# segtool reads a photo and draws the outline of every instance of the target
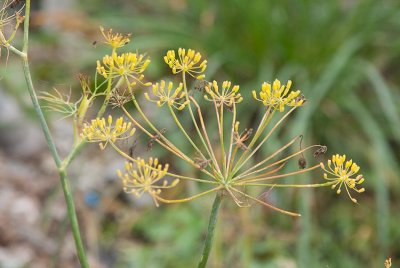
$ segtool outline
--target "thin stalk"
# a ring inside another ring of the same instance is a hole
[[[15,54],[23,58],[24,57],[26,57],[26,54],[23,52],[22,52],[11,45],[7,44],[5,44],[5,47]]]
[[[284,163],[290,159],[298,155],[300,155],[304,152],[314,147],[320,147],[320,145],[312,145],[292,154],[286,157],[276,161],[273,163],[269,165],[263,167],[257,170],[250,172],[249,171],[250,169],[246,171],[235,177],[234,178],[233,180],[237,180],[246,176],[252,175],[253,174],[258,173],[270,168],[279,164]],[[264,163],[269,160],[268,158],[262,161]],[[272,156],[268,157],[271,158],[271,157]],[[259,165],[261,163],[260,161]]]
[[[247,147],[249,149],[242,154],[240,158],[242,158],[246,155],[248,151],[250,151],[266,127],[269,123],[273,116],[275,112],[271,113],[271,107],[269,107],[265,112],[257,129],[252,139]]]
[[[298,107],[294,107],[286,113],[273,127],[264,138],[250,154],[245,160],[241,161],[246,152],[251,150],[246,150],[242,156],[240,157],[233,170],[232,175],[233,175],[250,159],[261,147],[268,139],[272,134],[285,119]],[[267,124],[268,124],[271,118],[272,118],[273,112],[269,120],[267,120]]]
[[[189,158],[180,151],[170,147],[170,146],[161,141],[162,140],[157,139],[156,142],[166,149],[191,165],[197,168],[197,164],[196,164]],[[135,126],[136,126],[143,132],[150,137],[154,136],[149,132],[132,117],[126,109],[122,106],[121,108],[129,119],[130,119]],[[216,177],[211,174],[211,173],[204,169],[199,170],[204,173],[213,178]],[[164,138],[164,142],[166,140],[165,136]]]
[[[214,181],[199,179],[180,175],[168,172],[165,174],[169,176],[174,178],[190,180],[204,183],[213,184],[218,184],[218,182]],[[116,151],[118,153],[123,157],[132,162],[138,163],[137,162],[139,161],[136,159],[131,157],[125,153],[117,146],[113,142],[109,142],[109,143]],[[150,169],[156,171],[159,169],[149,166]]]
[[[164,199],[158,196],[155,196],[156,199],[160,201],[168,204],[175,203],[181,203],[190,201],[196,199],[200,197],[219,190],[223,187],[221,185],[220,187],[216,187],[214,188],[203,192],[190,197],[179,199],[171,200],[173,199]]]
[[[236,163],[237,164],[233,166],[233,171],[231,172],[231,176],[234,176],[241,166],[237,168],[241,163],[243,159],[251,149],[254,145],[264,130],[268,125],[272,118],[275,112],[271,113],[271,108],[269,107],[264,114],[262,119],[250,143],[247,147],[247,151],[246,149],[241,155]],[[238,147],[235,147],[235,150],[233,155],[233,159],[234,159],[238,150]]]
[[[194,116],[193,111],[191,106],[191,102],[189,102],[187,106],[188,106],[190,115],[193,123],[199,136],[199,137],[203,144],[207,152],[209,157],[212,158],[212,154],[205,141],[202,135],[196,120]],[[185,93],[186,101],[189,101],[189,95],[187,87],[185,72],[182,72],[182,76],[183,86]]]
[[[207,130],[205,125],[204,122],[200,106],[199,105],[195,100],[195,99],[191,97],[191,100],[197,108],[200,121],[203,132],[208,146],[210,148],[209,153],[212,161],[219,176],[222,178],[222,174],[219,166],[214,153],[212,149],[212,146],[210,140],[208,136]]]
[[[203,159],[207,159],[205,157],[200,150],[193,141],[187,133],[180,122],[175,113],[172,107],[170,106],[168,106],[169,109],[171,114],[174,119],[175,122],[185,136],[192,145],[194,149],[198,152]]]
[[[284,210],[274,206],[259,199],[253,197],[233,187],[229,187],[236,192],[237,192],[248,198],[265,206],[269,208],[287,215],[292,216],[298,217],[301,216],[300,214]]]
[[[144,113],[136,99],[132,91],[129,81],[127,77],[125,77],[125,80],[129,90],[132,96],[132,102],[134,103],[135,107],[138,111],[141,116],[150,127],[153,131],[155,131],[158,136],[164,141],[166,145],[177,152],[181,157],[181,158],[190,163],[194,164],[192,160],[180,150],[163,135],[150,121]]]
[[[62,168],[66,169],[70,164],[76,156],[83,148],[87,143],[83,140],[82,140],[73,145],[73,147],[67,156],[68,157],[65,157],[62,163]]]
[[[111,95],[112,89],[111,91],[113,79],[110,78],[108,81],[107,87],[105,92],[106,96],[104,101],[98,113],[99,114],[103,114],[105,111],[111,97]],[[111,54],[112,56],[115,52],[115,49],[113,49]],[[96,87],[95,92],[97,92],[97,88]],[[120,82],[119,80],[118,82]],[[111,70],[112,72],[112,69]]]
[[[265,187],[284,188],[314,188],[325,187],[330,186],[338,182],[334,181],[332,182],[328,182],[316,184],[273,184],[255,183],[246,183],[242,185],[248,186],[252,186],[261,187],[259,186]]]
[[[248,182],[252,182],[266,180],[270,180],[280,178],[287,177],[291,176],[308,172],[321,167],[319,166],[321,165],[317,164],[309,168],[303,169],[288,173],[271,176],[260,178],[258,177],[260,176],[246,178],[238,180],[236,183],[239,184],[246,184],[246,186]]]
[[[231,166],[232,165],[233,165],[234,158],[234,154],[232,159],[232,155],[233,141],[234,134],[234,130],[236,118],[236,106],[234,101],[233,104],[233,115],[232,120],[231,131],[229,147],[228,155],[227,162],[228,160],[227,167],[227,171],[229,174]],[[236,147],[237,149],[237,146]]]
[[[251,167],[237,176],[235,177],[238,178],[239,178],[249,174],[257,173],[259,171],[255,171],[251,173],[250,172],[271,159],[293,144],[299,137],[300,136],[298,136],[294,138],[286,144],[277,150],[272,154],[266,158],[255,165]]]
[[[21,56],[23,63],[23,68],[29,94],[36,113],[38,117],[48,145],[53,158],[59,171],[60,180],[64,194],[65,199],[67,206],[67,212],[71,225],[73,236],[75,241],[75,245],[80,263],[83,268],[88,268],[89,266],[83,245],[80,234],[78,222],[73,199],[66,172],[64,168],[62,168],[62,163],[49,129],[40,106],[34,88],[30,72],[27,52],[28,52],[29,31],[30,9],[30,0],[26,0],[25,9],[24,31],[23,40],[23,50],[24,56]]]
[[[206,266],[209,256],[212,244],[216,225],[217,221],[217,217],[221,203],[222,199],[222,195],[219,191],[219,193],[217,193],[213,203],[209,221],[208,229],[206,237],[204,244],[203,252],[199,263],[197,268],[202,268],[206,267]]]
[[[223,109],[223,103],[221,103],[219,111],[217,105],[215,100],[214,99],[214,104],[216,112],[218,125],[220,140],[221,152],[221,156],[222,160],[221,161],[224,174],[225,177],[227,174],[226,157],[224,141],[224,119],[223,114],[224,116]]]

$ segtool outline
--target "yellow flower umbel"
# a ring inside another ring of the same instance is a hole
[[[359,171],[360,167],[355,163],[351,160],[345,161],[347,156],[343,155],[341,156],[337,154],[332,156],[332,160],[328,160],[328,170],[323,163],[320,163],[321,167],[326,173],[324,173],[324,179],[328,180],[333,182],[332,189],[335,189],[337,186],[337,194],[340,194],[342,185],[344,184],[348,195],[353,202],[357,203],[356,199],[352,197],[349,191],[349,188],[359,193],[365,192],[365,188],[357,188],[357,185],[363,184],[364,180],[363,175],[358,175],[354,178],[353,176]],[[328,177],[328,174],[332,175],[334,177]],[[333,162],[333,167],[331,166]]]
[[[181,110],[185,107],[188,102],[185,98],[186,93],[183,90],[182,92],[183,86],[182,82],[179,85],[174,91],[173,88],[173,83],[171,82],[168,83],[168,87],[166,89],[166,84],[164,80],[160,80],[162,81],[153,85],[153,95],[159,100],[153,100],[149,97],[148,93],[145,93],[145,95],[146,99],[152,102],[155,102],[160,107],[167,103],[169,107],[170,106],[171,106],[179,110]]]
[[[147,86],[152,84],[148,83],[144,84],[142,81],[144,77],[143,73],[151,62],[144,54],[134,53],[124,53],[119,55],[113,51],[112,56],[106,55],[103,59],[101,64],[100,61],[97,61],[97,72],[101,75],[106,79],[118,77],[132,78],[135,81],[131,82],[131,86],[133,86],[138,82]]]
[[[115,33],[115,34],[112,33],[112,29],[109,29],[106,34],[105,31],[106,30],[102,27],[100,27],[101,32],[105,40],[104,44],[105,43],[111,46],[113,50],[122,47],[128,43],[129,43],[131,34],[123,35],[119,33]]]
[[[231,88],[231,82],[229,81],[224,81],[222,84],[222,89],[220,92],[217,82],[214,80],[212,84],[206,86],[205,88],[207,95],[204,96],[205,99],[211,101],[215,101],[217,106],[219,107],[222,105],[224,105],[228,107],[232,107],[233,103],[240,103],[243,99],[240,93],[238,93],[239,87],[240,86],[236,85]]]
[[[267,82],[263,82],[261,92],[260,90],[258,99],[256,90],[252,91],[253,97],[257,100],[262,102],[265,106],[269,106],[283,113],[285,106],[301,106],[305,100],[298,98],[300,94],[300,90],[294,91],[289,91],[292,83],[290,79],[284,87],[279,80],[275,79],[271,87],[271,84]]]
[[[199,79],[204,79],[204,75],[201,74],[205,71],[207,64],[207,60],[201,60],[202,58],[201,54],[192,49],[188,49],[187,54],[185,49],[179,47],[178,52],[178,59],[175,58],[175,51],[169,50],[164,58],[164,60],[169,66],[172,70],[174,75],[181,72],[187,73],[193,77]]]
[[[119,170],[117,172],[118,176],[122,179],[123,186],[126,193],[130,193],[134,195],[139,199],[144,193],[148,193],[153,199],[156,205],[159,206],[159,196],[161,193],[162,189],[166,189],[174,187],[179,183],[179,179],[174,179],[171,183],[167,180],[162,180],[168,172],[169,165],[167,164],[163,166],[159,163],[157,158],[154,159],[150,157],[147,163],[141,158],[135,159],[135,165],[131,162],[127,162],[125,165],[125,169],[126,173],[124,173]]]
[[[124,122],[123,118],[121,117],[116,120],[115,125],[113,125],[113,120],[110,114],[107,121],[107,124],[105,118],[97,118],[92,120],[90,124],[84,124],[83,129],[81,136],[84,139],[90,142],[100,142],[99,146],[103,150],[109,142],[115,142],[116,140],[125,139],[134,135],[135,131],[135,128],[131,128],[132,126],[130,122],[128,123]]]

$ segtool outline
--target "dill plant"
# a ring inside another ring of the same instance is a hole
[[[94,86],[90,82],[90,78],[80,75],[82,97],[75,103],[57,91],[43,93],[41,97],[47,104],[41,107],[34,89],[28,62],[30,0],[25,3],[25,16],[21,16],[22,8],[11,15],[9,9],[13,1],[5,0],[0,10],[0,45],[19,56],[22,60],[28,91],[59,173],[78,256],[82,267],[89,267],[82,241],[66,168],[87,142],[98,142],[101,150],[110,145],[126,160],[125,168],[116,172],[122,183],[124,191],[139,198],[144,194],[151,195],[155,205],[187,202],[211,194],[215,195],[202,255],[197,267],[205,267],[209,256],[219,209],[223,200],[229,198],[240,207],[250,206],[256,203],[290,216],[301,215],[276,206],[262,197],[265,189],[286,188],[311,188],[330,187],[340,194],[344,188],[352,202],[357,203],[350,191],[361,193],[365,191],[360,186],[364,180],[358,165],[344,155],[334,154],[326,164],[317,162],[308,167],[303,155],[306,151],[313,151],[315,156],[327,152],[324,145],[312,145],[296,150],[292,148],[303,139],[301,135],[294,137],[274,152],[258,160],[259,151],[295,110],[301,108],[308,101],[299,90],[292,90],[292,81],[283,84],[277,79],[271,83],[265,81],[258,90],[253,90],[249,96],[241,93],[239,85],[234,85],[231,81],[209,82],[205,74],[207,60],[198,52],[192,49],[169,50],[164,57],[165,63],[170,67],[172,74],[179,77],[180,81],[177,85],[170,81],[146,82],[144,74],[150,62],[149,56],[136,52],[119,53],[119,49],[130,41],[130,35],[124,35],[100,28],[104,41],[112,50],[96,63]],[[135,135],[138,130],[150,138],[152,144],[157,144],[198,171],[199,176],[193,177],[169,171],[169,163],[162,163],[155,157],[144,158],[136,157],[119,147],[117,140],[127,139]],[[59,155],[42,111],[45,107],[73,118],[74,143],[68,155],[63,160]],[[264,107],[262,118],[255,129],[241,128],[238,108],[242,101],[252,101]],[[174,132],[158,128],[145,113],[138,100],[152,102],[163,116],[169,115],[175,124]],[[162,193],[185,181],[192,181],[203,185],[200,192],[187,196],[168,197]],[[312,183],[283,183],[282,179],[320,169],[323,175]],[[168,136],[178,132],[182,134],[195,153],[185,152],[172,142]],[[23,21],[24,25],[23,47],[20,51],[11,44],[19,26]],[[87,112],[99,98],[102,102],[95,119],[88,120]],[[195,135],[186,132],[191,127],[181,123],[182,113],[188,113],[195,130]],[[204,109],[214,112],[217,123],[217,128],[208,125]],[[104,115],[109,106],[120,108],[121,116],[115,120],[109,115]],[[288,172],[284,168],[289,161],[298,161],[299,168]],[[198,82],[201,99],[190,91]],[[128,103],[133,105],[138,114],[131,114],[126,107]],[[255,196],[247,192],[251,188],[258,188],[261,194]],[[145,90],[144,98],[138,98],[137,91],[139,87]],[[12,30],[7,38],[5,28],[11,25]]]

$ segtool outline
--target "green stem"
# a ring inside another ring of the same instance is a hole
[[[23,58],[24,57],[26,57],[26,54],[22,52],[14,47],[8,44],[5,44],[6,48],[10,50],[10,51]]]
[[[98,115],[100,115],[104,114],[105,111],[111,97],[112,87],[113,78],[109,78],[107,83],[107,87],[105,91],[106,96],[104,101],[102,105],[99,110]],[[122,77],[117,83],[116,88],[122,84],[123,80]],[[115,53],[115,49],[113,49],[111,55]],[[97,92],[97,88],[96,87],[95,92]],[[111,71],[113,70],[112,68]],[[96,73],[97,75],[97,72]]]
[[[207,159],[205,157],[200,150],[195,144],[188,134],[187,133],[180,122],[175,113],[172,107],[170,106],[167,107],[169,108],[171,115],[172,115],[175,122],[180,129],[184,135],[188,140],[194,148],[200,155],[203,159]]]
[[[198,263],[198,268],[203,268],[206,266],[209,256],[213,240],[216,225],[218,212],[221,204],[222,198],[222,193],[218,192],[215,198],[213,203],[209,221],[208,229],[204,245],[204,247],[201,259],[199,265]]]
[[[224,140],[224,109],[223,111],[224,107],[223,104],[221,104],[220,109],[220,130],[221,128],[220,135],[221,154],[222,156],[222,165],[225,178],[227,175],[227,169],[226,156]]]
[[[193,123],[195,127],[201,141],[207,152],[208,156],[209,157],[213,160],[215,167],[219,169],[217,164],[214,160],[212,152],[212,148],[209,148],[206,143],[195,118],[193,112],[191,105],[191,102],[189,102],[187,106],[188,106],[190,115]],[[182,72],[182,80],[185,93],[186,101],[189,101],[189,92],[188,92],[186,79],[185,72]],[[218,171],[222,177],[222,173],[218,169]]]
[[[71,226],[72,232],[74,239],[79,261],[81,265],[81,267],[85,268],[89,268],[88,260],[87,259],[80,234],[78,221],[75,208],[70,186],[68,180],[67,175],[65,170],[61,170],[59,173],[63,191],[65,200],[67,205],[67,211]]]
[[[298,107],[295,106],[282,117],[272,128],[264,138],[250,154],[246,159],[242,160],[243,158],[247,153],[251,149],[246,150],[239,159],[231,175],[235,175],[240,169],[248,160],[252,158],[252,157],[262,146],[283,121]],[[275,111],[271,114],[271,115],[266,123],[268,125]]]
[[[80,235],[79,227],[70,187],[68,181],[65,169],[62,167],[62,163],[49,129],[40,106],[34,88],[30,72],[27,53],[28,51],[29,29],[30,4],[30,0],[26,0],[25,9],[24,34],[23,45],[23,50],[24,56],[21,56],[23,61],[23,68],[29,94],[36,113],[38,117],[48,145],[53,158],[59,171],[60,179],[67,207],[67,211],[71,224],[72,231],[79,260],[83,268],[88,268],[89,266]]]

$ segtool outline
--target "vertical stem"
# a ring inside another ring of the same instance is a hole
[[[222,193],[218,192],[215,198],[213,203],[209,221],[208,229],[204,245],[202,256],[200,261],[198,265],[198,268],[203,268],[206,266],[210,252],[213,240],[217,219],[218,212],[221,204],[222,198]]]
[[[75,207],[71,190],[68,180],[67,175],[65,170],[60,170],[60,178],[64,195],[65,200],[67,205],[67,211],[71,226],[72,232],[74,239],[79,261],[83,268],[89,268],[88,260],[87,259],[81,238],[79,228]]]
[[[30,72],[28,60],[28,49],[29,27],[30,4],[30,0],[26,0],[25,9],[24,34],[23,45],[23,50],[24,56],[22,56],[24,74],[26,79],[28,92],[29,92],[35,111],[38,117],[48,145],[53,158],[59,171],[60,179],[67,207],[67,211],[71,226],[77,252],[80,263],[83,268],[88,268],[89,266],[80,235],[79,227],[70,187],[68,181],[65,169],[62,165],[62,163],[44,116],[39,104],[37,96],[35,92]]]
[[[191,103],[189,102],[187,106],[188,106],[190,115],[192,120],[200,139],[202,142],[210,158],[213,158],[212,149],[213,148],[208,148],[208,147],[202,135],[192,110]],[[182,80],[185,93],[186,101],[189,101],[189,95],[187,87],[185,72],[182,72]],[[218,166],[217,163],[213,163],[217,166],[216,167]]]
[[[236,120],[236,106],[234,101],[233,104],[233,113],[231,129],[230,139],[228,155],[227,162],[227,172],[229,173],[231,168],[231,164],[233,167],[234,156],[234,154],[232,158],[232,149],[234,141],[233,142],[234,135],[234,131]],[[237,146],[235,146],[236,148],[237,150]]]
[[[185,130],[177,117],[173,109],[169,104],[168,107],[172,116],[173,117],[175,122],[182,132],[189,142],[190,142],[193,147],[199,154],[203,159],[207,159],[206,158],[203,154],[190,137]]]
[[[224,171],[224,175],[226,178],[227,172],[227,167],[226,156],[224,138],[224,108],[223,104],[221,104],[220,109],[220,120],[221,128],[220,126],[221,131],[220,132],[221,148],[222,162],[221,160],[223,171]]]

